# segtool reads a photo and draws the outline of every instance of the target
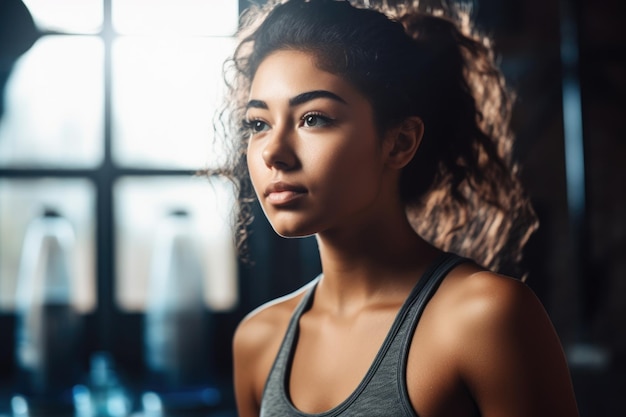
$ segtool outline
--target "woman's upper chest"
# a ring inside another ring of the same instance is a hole
[[[421,319],[413,335],[411,323],[405,323],[397,317],[400,306],[390,305],[381,308],[370,310],[349,318],[332,318],[312,312],[301,316],[297,341],[294,345],[293,359],[286,389],[294,406],[300,410],[309,413],[317,413],[330,410],[341,404],[367,381],[367,384],[392,384],[399,385],[399,381],[383,377],[389,372],[379,367],[394,367],[390,371],[399,378],[405,369],[406,396],[410,404],[420,417],[471,416],[476,415],[475,407],[460,378],[451,349],[447,349],[438,329],[434,328],[438,319],[426,316],[424,324]],[[403,368],[400,358],[406,354],[408,360]]]

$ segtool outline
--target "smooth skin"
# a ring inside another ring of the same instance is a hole
[[[305,413],[318,413],[334,408],[350,395],[366,374],[404,300],[439,251],[420,238],[410,227],[398,191],[399,174],[418,149],[424,129],[419,118],[410,118],[380,138],[375,128],[372,107],[368,100],[345,79],[317,68],[312,54],[291,50],[274,51],[262,62],[253,79],[246,119],[251,131],[247,155],[250,175],[264,212],[277,233],[288,238],[316,234],[324,272],[310,310],[303,314],[288,387],[294,406]],[[566,417],[578,415],[568,370],[560,342],[541,303],[527,286],[516,280],[486,271],[472,264],[462,264],[450,272],[426,308],[412,339],[406,377],[410,400],[419,417],[477,416],[492,417]],[[237,404],[240,417],[258,416],[263,389],[293,311],[304,294],[302,290],[258,308],[239,325],[234,338],[234,373]]]

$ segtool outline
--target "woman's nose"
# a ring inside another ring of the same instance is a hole
[[[262,152],[262,156],[265,163],[269,168],[275,168],[281,170],[290,170],[297,166],[298,160],[294,150],[291,134],[283,129],[275,129],[268,138]]]

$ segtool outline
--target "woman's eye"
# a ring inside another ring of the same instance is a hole
[[[308,114],[303,117],[303,123],[305,127],[322,127],[331,124],[332,120],[329,118],[321,115],[315,114]]]
[[[249,121],[245,121],[244,123],[245,127],[253,133],[259,133],[264,131],[268,129],[269,128],[268,124],[260,120],[251,120]]]

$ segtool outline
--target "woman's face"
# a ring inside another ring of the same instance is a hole
[[[247,153],[247,161],[252,182],[265,214],[277,233],[287,237],[303,236],[331,231],[373,220],[383,199],[381,195],[385,167],[382,144],[375,127],[372,108],[368,100],[348,82],[336,75],[319,69],[312,54],[293,50],[282,50],[270,54],[260,65],[252,81],[245,122],[250,131]]]

